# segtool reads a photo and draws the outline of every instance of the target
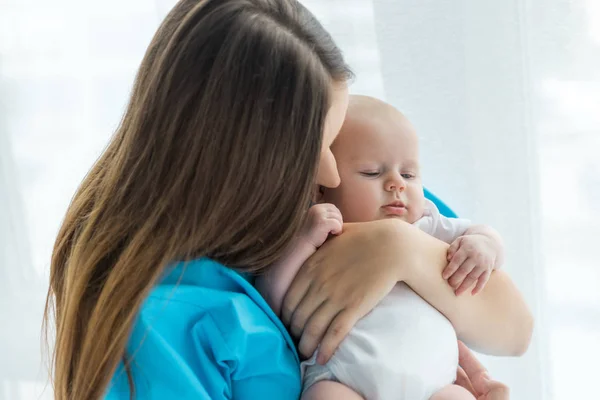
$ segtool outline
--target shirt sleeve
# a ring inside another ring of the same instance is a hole
[[[440,218],[436,225],[436,228],[433,236],[449,244],[464,234],[471,224],[470,220],[459,218],[448,218],[444,216],[440,215]]]
[[[427,233],[449,244],[459,237],[463,235],[472,224],[470,220],[461,218],[449,218],[441,215],[439,211],[433,202],[426,200],[426,211],[424,217],[415,223],[415,225]]]
[[[293,344],[286,340],[282,331],[257,303],[245,293],[238,293],[201,289],[192,291],[189,296],[204,298],[203,304],[208,308],[200,308],[188,301],[157,301],[146,310],[153,311],[168,307],[163,313],[151,312],[141,317],[133,331],[129,354],[134,355],[132,370],[135,386],[136,399],[234,400],[259,399],[298,399],[301,392],[300,368]],[[121,362],[104,399],[115,400],[129,399],[129,384]],[[180,315],[185,315],[186,325],[181,324]],[[182,329],[166,329],[180,325]]]
[[[231,298],[228,302],[210,310],[192,327],[200,372],[208,385],[224,398],[240,400],[263,398],[284,399],[298,399],[301,391],[300,369],[294,351],[285,340],[279,329],[256,303],[246,295],[240,294]]]

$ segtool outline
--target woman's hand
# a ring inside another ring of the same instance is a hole
[[[459,368],[457,374],[456,384],[461,386],[468,390],[475,396],[477,400],[509,400],[509,388],[505,384],[492,380],[489,376],[487,371],[479,361],[475,357],[469,349],[460,341],[458,341],[459,351]]]
[[[486,286],[478,296],[456,296],[453,290],[442,277],[442,272],[447,265],[447,244],[428,235],[412,225],[399,220],[389,219],[357,224],[345,224],[341,235],[326,242],[299,270],[284,298],[281,318],[295,337],[299,339],[299,352],[307,357],[313,354],[320,343],[318,362],[325,363],[358,320],[372,310],[391,290],[397,282],[403,281],[426,301],[447,317],[454,327],[459,338],[481,352],[498,355],[522,355],[529,345],[533,328],[533,318],[516,286],[504,272],[495,270]]]
[[[326,363],[357,321],[373,309],[391,290],[402,277],[402,266],[397,265],[401,259],[403,264],[411,264],[411,255],[406,246],[399,246],[399,239],[397,233],[397,221],[382,220],[358,224],[344,224],[343,234],[328,241],[308,260],[298,272],[284,299],[282,311],[282,319],[294,337],[299,338],[299,352],[307,357],[311,356],[320,344],[317,361],[322,364]]]

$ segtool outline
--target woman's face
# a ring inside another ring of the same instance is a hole
[[[334,84],[332,92],[332,104],[327,114],[325,124],[323,136],[323,146],[322,146],[316,181],[317,186],[322,186],[330,188],[336,188],[340,183],[340,177],[338,172],[335,158],[331,151],[330,147],[338,134],[344,121],[348,106],[349,96],[346,82]]]

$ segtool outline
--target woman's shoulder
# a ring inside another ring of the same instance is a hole
[[[253,287],[251,275],[241,274],[214,261],[206,258],[194,260],[175,264],[169,268],[161,281],[152,291],[142,309],[142,316],[159,313],[164,314],[164,309],[169,309],[174,319],[178,317],[177,309],[181,311],[181,317],[193,319],[199,315],[209,315],[217,321],[229,324],[233,321],[242,325],[250,321],[259,320],[280,333],[284,340],[293,348],[293,342],[286,329],[257,290]]]
[[[254,332],[252,324],[259,324],[262,331],[272,331],[288,345],[295,352],[294,344],[286,329],[257,290],[252,285],[250,276],[241,274],[210,259],[204,258],[176,264],[169,268],[165,276],[151,293],[143,307],[141,315],[144,318],[151,318],[161,314],[161,319],[188,320],[190,324],[209,318],[219,327],[231,331],[235,328],[244,332]]]
[[[210,398],[230,398],[232,392],[249,394],[253,391],[266,395],[297,394],[300,389],[299,363],[293,343],[286,330],[259,294],[245,277],[209,259],[201,259],[175,265],[168,270],[166,275],[154,289],[142,307],[128,345],[128,354],[134,354],[135,363],[134,378],[136,389],[146,389],[158,398],[176,394],[178,398],[201,398],[206,395]],[[156,391],[162,383],[162,391]]]

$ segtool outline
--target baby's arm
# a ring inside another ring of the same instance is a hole
[[[257,277],[255,284],[256,288],[265,299],[277,316],[280,316],[281,306],[284,297],[299,268],[316,250],[315,246],[310,246],[307,242],[297,237],[289,247],[284,257],[271,266],[269,270],[264,274]]]
[[[501,267],[504,261],[504,248],[503,241],[499,233],[489,226],[481,225],[475,225],[468,228],[463,235],[454,240],[448,250],[447,257],[449,263],[443,273],[443,278],[448,280],[448,282],[455,290],[456,295],[460,295],[476,283],[475,287],[472,291],[473,295],[481,291],[487,282],[493,270]]]
[[[288,248],[285,255],[268,269],[266,273],[257,277],[256,288],[279,317],[283,299],[298,270],[304,263],[326,240],[329,234],[341,234],[343,222],[340,211],[332,204],[325,203],[312,206],[309,210],[305,224],[299,234]]]

